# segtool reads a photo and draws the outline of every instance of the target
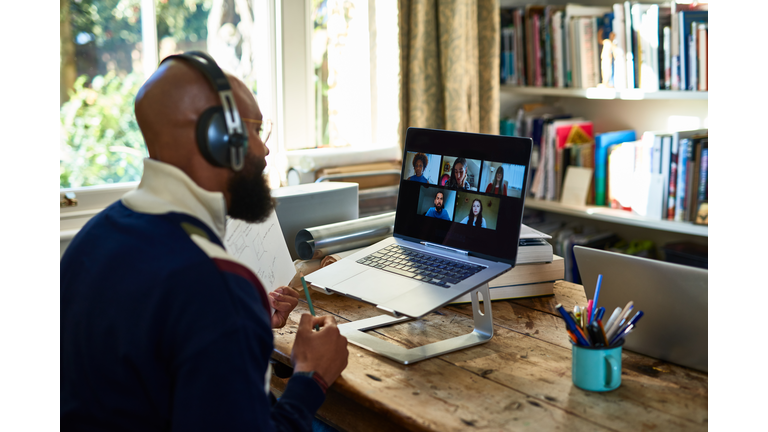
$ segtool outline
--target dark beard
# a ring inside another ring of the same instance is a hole
[[[243,169],[232,176],[228,185],[230,196],[230,206],[228,213],[230,217],[252,223],[264,222],[269,216],[275,205],[274,201],[271,196],[270,189],[263,174],[266,164],[265,160],[252,154],[247,154]]]

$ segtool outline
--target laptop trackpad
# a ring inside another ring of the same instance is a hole
[[[422,284],[418,281],[383,271],[370,269],[351,278],[333,287],[334,291],[358,298],[364,301],[377,305],[387,302],[389,300],[415,288]]]

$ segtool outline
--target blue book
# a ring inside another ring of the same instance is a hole
[[[690,57],[691,57],[689,42],[691,35],[691,24],[694,22],[708,23],[708,11],[698,10],[678,11],[679,26],[678,26],[679,40],[678,38],[679,46],[680,78],[680,90],[690,90],[691,82],[690,72],[692,68]]]
[[[606,206],[606,188],[607,156],[609,147],[618,144],[626,142],[632,142],[636,140],[636,134],[634,130],[625,130],[598,134],[595,138],[595,204],[599,206]]]

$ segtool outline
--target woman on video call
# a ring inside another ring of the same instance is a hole
[[[429,179],[423,175],[424,170],[428,163],[428,159],[425,153],[417,153],[414,157],[412,162],[415,174],[409,177],[408,180],[420,182],[425,183],[430,183]]]
[[[490,183],[488,185],[485,192],[500,195],[507,196],[507,190],[503,180],[504,176],[504,172],[503,167],[499,166],[496,171],[494,180]]]
[[[482,204],[479,199],[475,199],[473,202],[468,216],[463,219],[460,223],[465,224],[486,228],[486,224],[485,220],[482,216]]]
[[[467,175],[466,160],[464,157],[459,157],[454,161],[451,176],[446,186],[451,188],[464,189],[470,189],[470,185],[467,179]]]

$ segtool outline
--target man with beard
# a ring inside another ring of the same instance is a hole
[[[450,221],[451,219],[447,211],[444,210],[444,194],[442,191],[438,191],[435,196],[434,203],[434,207],[432,207],[426,212],[425,216],[433,217]]]
[[[325,392],[348,364],[347,339],[341,336],[332,317],[301,316],[291,358],[295,372],[278,402],[269,392],[270,358],[273,348],[272,328],[284,327],[288,316],[298,302],[298,293],[283,286],[268,294],[256,276],[224,250],[226,215],[251,222],[266,220],[274,206],[263,173],[268,150],[259,134],[264,120],[252,92],[236,77],[227,76],[248,141],[242,169],[215,166],[206,159],[197,144],[196,124],[202,113],[222,101],[205,75],[185,60],[176,58],[164,61],[138,92],[135,105],[136,117],[149,151],[140,185],[87,223],[70,244],[60,262],[61,316],[61,430],[125,430],[148,431],[183,430],[311,430],[315,412],[325,400]]]

